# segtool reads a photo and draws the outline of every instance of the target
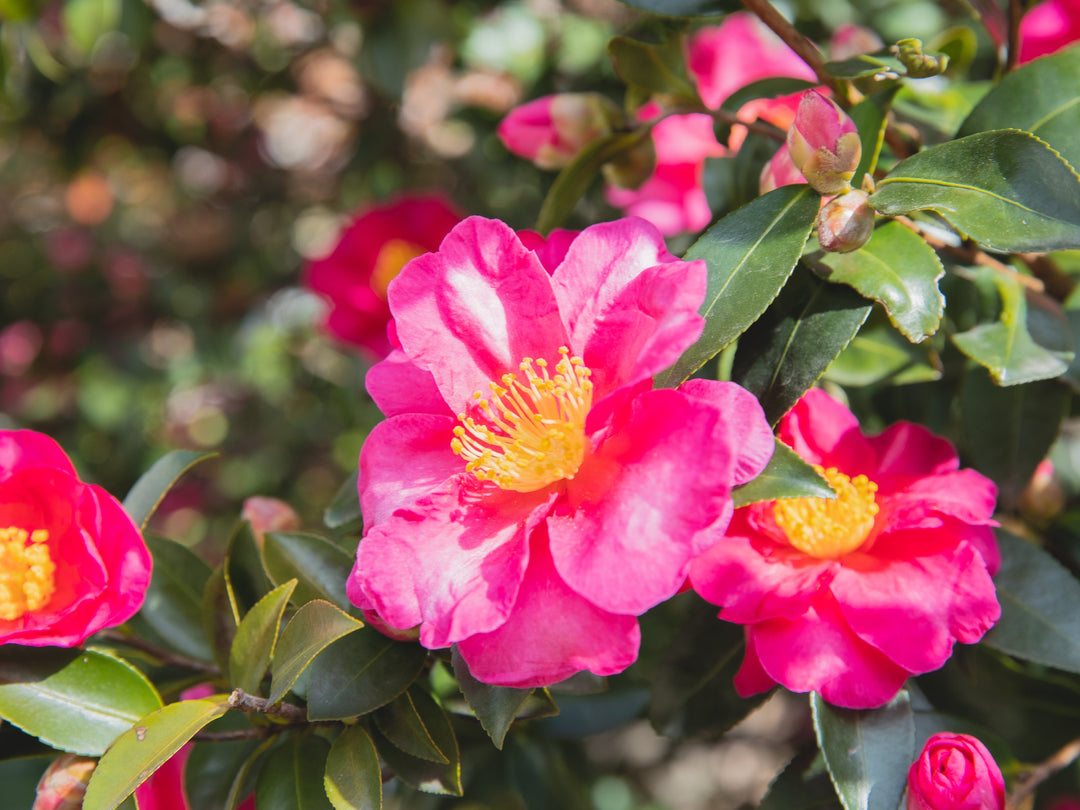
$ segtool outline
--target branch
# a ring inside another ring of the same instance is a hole
[[[1018,810],[1023,800],[1033,792],[1044,781],[1057,772],[1068,766],[1080,756],[1080,737],[1069,743],[1048,759],[1041,763],[1023,772],[1017,780],[1007,798],[1006,805],[1007,810]]]
[[[207,675],[213,677],[219,677],[223,674],[217,665],[170,651],[144,639],[112,629],[105,629],[96,634],[97,638],[141,650],[159,660],[162,664],[178,667]]]
[[[741,0],[744,6],[758,17],[808,64],[817,76],[818,80],[839,95],[841,90],[838,81],[826,71],[824,58],[813,42],[798,32],[790,22],[785,18],[766,0]]]
[[[289,703],[271,703],[267,700],[250,694],[241,689],[237,688],[229,695],[228,704],[230,708],[246,712],[256,712],[275,717],[279,717],[291,723],[307,723],[307,710]]]
[[[1006,72],[1010,71],[1016,66],[1019,55],[1019,47],[1020,41],[1019,34],[1020,24],[1024,14],[1023,0],[1009,0],[1008,38]]]

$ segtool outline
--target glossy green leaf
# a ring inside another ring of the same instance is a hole
[[[216,453],[176,450],[168,453],[157,460],[136,482],[123,500],[124,509],[140,529],[145,530],[154,512],[179,478],[195,465],[205,460],[215,457]]]
[[[273,657],[283,613],[296,585],[294,578],[283,584],[262,598],[241,621],[231,648],[229,658],[230,683],[250,694],[258,694],[260,684]]]
[[[937,331],[944,309],[945,299],[937,286],[945,271],[935,251],[917,233],[893,220],[876,228],[871,238],[862,248],[846,253],[817,252],[807,259],[818,274],[829,281],[848,285],[865,297],[881,302],[893,325],[912,342],[919,342]]]
[[[184,654],[201,660],[210,661],[214,657],[203,622],[203,593],[212,572],[209,566],[190,549],[172,540],[147,534],[144,539],[154,558],[153,574],[143,605],[134,623],[136,627],[143,622],[169,646]]]
[[[1007,510],[1015,507],[1022,492],[1039,462],[1045,457],[1058,434],[1068,409],[1070,398],[1068,387],[1055,381],[1043,381],[1005,388],[994,385],[982,369],[973,369],[964,379],[960,400],[961,414],[966,454],[973,466],[996,483],[999,489],[998,508]]]
[[[66,650],[5,645],[0,660],[0,717],[55,748],[88,756],[99,756],[119,736],[145,715],[161,706],[161,700],[153,686],[139,671],[121,659],[93,650]]]
[[[757,502],[781,499],[813,497],[820,498],[833,498],[836,494],[816,470],[783,442],[777,440],[774,452],[767,466],[758,476],[747,483],[733,489],[732,497],[735,507],[741,507]]]
[[[1003,564],[994,579],[998,598],[1002,611],[1001,618],[983,640],[989,646],[1019,658],[1073,672],[1080,672],[1080,581],[1052,557],[1033,543],[1002,530],[997,530],[997,537]]]
[[[3,786],[4,800],[6,805],[14,810],[33,807],[35,801],[37,784],[44,772],[55,758],[55,751],[52,755],[14,758],[0,761],[0,782]]]
[[[261,598],[274,587],[266,573],[259,547],[248,522],[242,521],[237,526],[229,541],[223,565],[227,589],[236,622]]]
[[[415,704],[433,741],[441,752],[450,760],[445,764],[412,756],[389,741],[379,732],[375,738],[380,756],[394,773],[405,782],[424,792],[461,796],[462,792],[460,761],[457,740],[449,721],[442,709],[429,696],[428,701],[417,700]],[[430,710],[429,703],[436,709]]]
[[[986,270],[986,274],[992,278],[1001,298],[1001,313],[998,321],[988,324],[981,324],[970,330],[952,336],[954,344],[966,355],[988,369],[998,385],[1009,386],[1058,377],[1066,373],[1074,357],[1068,323],[1057,304],[1025,289],[1016,278]],[[1051,312],[1056,310],[1059,316],[1058,331],[1054,331]],[[1037,342],[1036,335],[1043,339]]]
[[[201,606],[202,626],[210,645],[214,660],[218,665],[224,675],[228,677],[228,666],[229,652],[233,642],[238,625],[233,612],[233,600],[230,596],[225,574],[224,566],[220,566],[211,573],[204,587]]]
[[[872,54],[862,54],[845,59],[827,62],[824,67],[828,73],[836,78],[847,79],[856,79],[884,75],[891,72],[900,76],[906,75],[906,68],[899,60],[891,56],[880,56]]]
[[[354,564],[354,558],[336,544],[316,535],[297,533],[268,533],[262,550],[267,572],[276,586],[294,578],[298,580],[293,597],[294,603],[300,605],[315,599],[323,599],[347,610],[351,604],[346,593],[345,584]]]
[[[508,730],[530,696],[535,690],[495,686],[483,683],[472,676],[464,659],[455,645],[452,655],[453,670],[464,698],[497,749],[501,750]]]
[[[915,724],[908,694],[902,690],[891,702],[882,708],[869,710],[849,710],[828,705],[816,692],[810,696],[815,732],[833,783],[845,810],[896,810],[906,785],[907,772],[915,756]]]
[[[233,810],[229,803],[229,796],[240,772],[265,740],[236,740],[194,741],[184,769],[184,783],[189,801],[189,807],[201,810]],[[222,723],[228,723],[230,729],[253,728],[242,712],[231,712],[218,720],[212,730],[217,731]]]
[[[707,321],[702,335],[671,368],[657,375],[655,385],[671,388],[684,380],[754,323],[774,299],[791,273],[802,251],[816,217],[820,198],[806,185],[792,185],[776,189],[723,218],[705,232],[683,257],[687,260],[704,259],[708,268],[708,288],[700,312]]]
[[[426,726],[414,701],[433,700],[422,690],[410,689],[376,711],[373,716],[376,726],[386,739],[405,752],[412,756],[438,763],[445,764],[450,762],[449,757],[440,750]]]
[[[834,810],[837,806],[838,798],[829,778],[823,759],[815,747],[795,757],[772,782],[757,810]]]
[[[665,94],[691,99],[697,99],[697,91],[687,72],[683,40],[679,37],[673,37],[664,42],[656,44],[644,42],[623,36],[615,36],[608,42],[607,51],[617,75],[625,84],[639,88],[649,93]]]
[[[227,711],[228,707],[226,700],[205,699],[176,702],[154,711],[139,720],[136,726],[128,730],[115,741],[101,759],[88,784],[83,806],[84,810],[111,810],[206,725]]]
[[[863,175],[874,170],[877,165],[888,122],[888,112],[891,107],[893,98],[899,85],[894,88],[881,91],[868,96],[851,108],[848,112],[859,133],[861,145],[861,158],[852,181],[853,187],[859,188]]]
[[[846,287],[823,282],[807,271],[796,271],[771,307],[740,339],[732,370],[732,378],[757,396],[771,425],[775,425],[821,375],[836,356],[845,348],[870,313],[871,304]]]
[[[395,641],[368,627],[332,643],[313,663],[308,694],[308,713],[311,720],[339,720],[366,714],[384,705],[405,691],[421,672],[427,659],[427,651],[417,643]]]
[[[256,787],[256,806],[261,810],[334,810],[324,787],[324,775],[331,746],[329,742],[318,736],[307,735],[294,737],[270,753],[258,779]]]
[[[279,639],[274,654],[270,702],[275,703],[281,700],[318,654],[334,641],[362,627],[363,623],[326,601],[316,600],[305,604],[299,609],[286,626]]]
[[[1017,130],[994,130],[932,146],[901,162],[879,183],[869,202],[881,213],[889,215],[907,214],[919,210],[934,210],[964,234],[990,249],[1007,252],[1036,252],[1080,247],[1080,177],[1055,151],[1030,133]]]
[[[993,129],[1014,128],[1031,132],[1054,148],[1075,168],[1080,165],[1080,95],[1076,92],[1080,84],[1080,47],[1071,47],[1052,55],[1029,62],[1006,74],[978,104],[963,123],[958,134],[962,136]]]
[[[265,764],[266,755],[274,746],[278,740],[273,737],[262,740],[259,744],[241,765],[236,772],[225,801],[223,810],[233,810],[250,795],[254,792],[258,777]]]
[[[323,522],[329,528],[344,533],[358,532],[362,527],[362,514],[359,501],[358,490],[358,471],[354,471],[343,483],[326,508],[323,515]]]
[[[382,790],[381,771],[375,744],[362,726],[349,726],[334,741],[327,758],[324,779],[325,792],[336,810],[379,810],[382,806]]]
[[[664,16],[685,18],[716,16],[739,10],[743,7],[733,0],[619,0],[625,5],[645,11]]]
[[[896,331],[883,316],[877,323],[873,313],[870,319],[825,372],[824,378],[845,387],[858,387],[867,386],[887,379],[891,385],[933,381],[941,378],[942,370],[940,358],[929,341],[915,346]]]

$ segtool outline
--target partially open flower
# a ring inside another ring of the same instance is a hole
[[[1002,810],[1005,805],[1004,781],[1000,770],[992,755],[977,738],[965,734],[939,733],[929,738],[919,756],[909,770],[906,806],[907,810]]]
[[[859,190],[852,190],[833,199],[820,210],[818,221],[818,239],[822,249],[828,252],[851,252],[863,246],[870,238],[873,232],[876,213],[868,201],[868,194]]]
[[[861,145],[855,124],[839,106],[816,91],[810,90],[803,93],[794,122],[788,131],[787,144],[793,162],[814,189],[824,195],[835,195],[851,190],[850,182],[861,159]]]
[[[594,140],[610,132],[613,123],[621,117],[620,109],[609,99],[597,93],[565,93],[541,97],[514,109],[503,120],[497,130],[498,136],[509,151],[530,160],[542,169],[559,169],[569,164],[581,149]]]

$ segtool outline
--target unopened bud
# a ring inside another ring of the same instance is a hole
[[[868,201],[868,195],[862,191],[854,190],[833,199],[820,210],[818,221],[818,239],[822,249],[828,252],[844,253],[853,251],[865,245],[872,235],[875,221],[875,211]]]
[[[241,518],[249,522],[257,543],[261,548],[266,532],[289,531],[299,529],[301,525],[301,521],[295,510],[287,503],[275,498],[264,496],[252,496],[245,499],[242,507]]]
[[[621,120],[621,111],[612,101],[597,93],[569,93],[545,96],[515,108],[503,120],[497,130],[498,136],[508,150],[531,161],[543,169],[559,169],[570,163],[582,148],[594,140],[611,132],[614,124]]]
[[[923,45],[920,39],[908,38],[899,41],[889,49],[901,62],[905,67],[908,76],[912,78],[925,78],[941,74],[947,69],[949,59],[946,54],[931,55],[923,52]]]
[[[39,780],[34,801],[31,810],[77,810],[82,807],[86,786],[97,764],[98,759],[70,754],[63,754],[50,765]]]
[[[1022,514],[1029,520],[1039,525],[1044,525],[1052,521],[1064,508],[1066,500],[1065,490],[1055,471],[1053,463],[1049,459],[1045,459],[1038,464],[1031,479],[1020,496],[1019,505]]]
[[[855,124],[838,105],[811,89],[803,94],[794,121],[787,134],[787,145],[793,162],[814,189],[824,195],[835,195],[851,190],[850,182],[861,159],[861,145]]]

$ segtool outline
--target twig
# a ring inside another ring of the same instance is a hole
[[[824,58],[813,42],[798,32],[790,22],[785,18],[766,0],[741,0],[744,6],[756,15],[803,59],[812,69],[820,82],[839,94],[841,89],[837,80],[826,71]]]
[[[95,637],[103,640],[125,645],[142,651],[156,658],[166,665],[178,667],[205,674],[214,677],[218,677],[222,674],[220,669],[217,665],[170,651],[144,639],[111,629],[107,629],[99,632]]]
[[[1017,780],[1007,798],[1006,805],[1007,810],[1019,810],[1020,803],[1028,796],[1044,781],[1054,774],[1068,766],[1080,756],[1080,737],[1069,743],[1045,761],[1023,772]]]
[[[199,731],[191,738],[195,741],[220,742],[263,738],[295,727],[290,724],[281,724],[274,726],[253,726],[249,728],[215,732],[209,731]]]
[[[1019,30],[1024,11],[1022,0],[1009,0],[1008,41],[1007,51],[1006,72],[1010,71],[1016,66],[1019,55],[1019,47],[1020,43]]]
[[[250,694],[241,689],[237,688],[229,695],[228,704],[230,708],[248,712],[256,712],[281,718],[291,723],[307,723],[307,718],[306,710],[293,704],[283,703],[271,703],[267,700]]]
[[[778,127],[768,122],[755,119],[750,122],[740,119],[736,113],[726,110],[716,110],[708,112],[716,121],[731,126],[743,126],[750,133],[755,133],[779,142],[784,142],[786,138],[786,132]]]

